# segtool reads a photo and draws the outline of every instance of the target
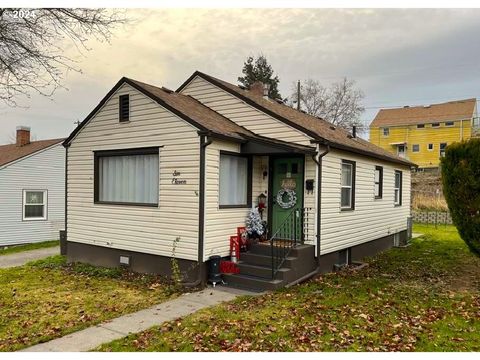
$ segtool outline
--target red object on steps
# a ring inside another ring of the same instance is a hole
[[[233,261],[233,255],[235,255],[236,262],[237,261],[238,261],[240,257],[240,244],[239,237],[237,236],[231,236],[230,239],[230,255],[232,258]]]
[[[222,260],[220,263],[220,272],[223,274],[238,274],[240,270],[239,269],[237,265],[238,264],[232,263],[234,262]]]
[[[246,227],[237,227],[237,236],[239,240],[240,246],[240,251],[244,252],[247,251],[247,239],[248,237],[246,231]]]

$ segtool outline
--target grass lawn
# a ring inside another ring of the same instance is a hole
[[[368,260],[369,266],[358,271],[348,270],[337,273],[327,274],[302,284],[258,297],[243,297],[229,303],[223,304],[101,346],[98,350],[107,351],[334,351],[480,351],[480,260],[472,255],[458,235],[454,227],[429,227],[418,225],[413,230],[426,235],[412,241],[410,248],[394,249]]]
[[[59,241],[58,240],[54,240],[52,241],[48,241],[37,243],[28,244],[15,246],[12,246],[5,248],[0,249],[0,256],[5,255],[16,253],[24,251],[45,248],[57,246],[59,245]]]
[[[0,351],[13,351],[58,337],[96,324],[106,320],[156,304],[175,296],[175,292],[158,277],[143,275],[134,275],[118,269],[108,269],[79,264],[67,265],[63,256],[54,256],[46,259],[30,263],[24,266],[5,269],[0,269]]]

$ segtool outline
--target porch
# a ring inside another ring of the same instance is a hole
[[[252,169],[250,169],[248,198],[252,200],[251,207],[258,207],[265,226],[264,234],[256,234],[262,239],[249,247],[248,252],[237,253],[239,274],[226,274],[224,278],[228,285],[258,290],[275,289],[299,280],[316,269],[315,240],[316,168],[316,164],[313,158],[316,154],[316,148],[262,138],[247,139],[240,147],[240,155],[249,157]]]

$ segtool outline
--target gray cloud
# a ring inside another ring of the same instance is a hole
[[[175,88],[197,68],[234,83],[240,74],[243,62],[248,55],[265,54],[280,77],[282,96],[288,96],[293,81],[310,77],[329,83],[345,76],[355,79],[366,94],[365,105],[369,107],[375,106],[438,101],[480,95],[477,90],[479,43],[477,38],[480,28],[478,21],[479,10],[367,10],[297,9],[231,9],[219,10],[197,9],[127,10],[134,23],[115,31],[116,36],[110,44],[90,42],[91,51],[79,57],[70,46],[66,52],[78,60],[83,73],[70,72],[63,81],[68,90],[59,89],[52,100],[33,95],[27,102],[28,109],[0,107],[0,143],[6,143],[17,125],[29,125],[38,139],[66,136],[74,127],[73,122],[84,118],[121,76],[127,76],[155,84]],[[365,121],[371,120],[377,110],[371,109],[364,114]]]

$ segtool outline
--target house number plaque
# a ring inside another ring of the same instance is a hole
[[[173,178],[171,183],[177,185],[187,184],[187,180],[183,179],[178,179],[178,178],[181,174],[181,172],[174,170],[172,174]]]
[[[283,179],[282,180],[281,186],[284,190],[285,189],[295,190],[296,188],[296,180],[292,178],[285,178]]]

